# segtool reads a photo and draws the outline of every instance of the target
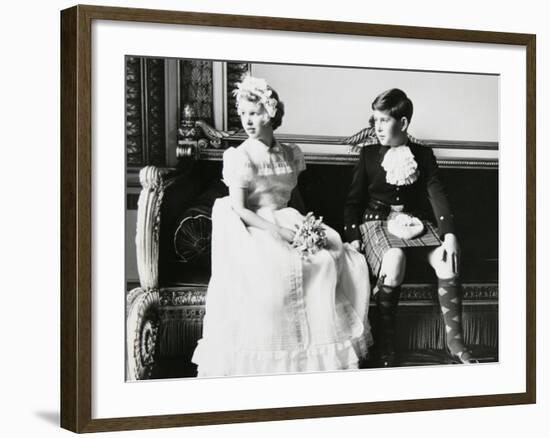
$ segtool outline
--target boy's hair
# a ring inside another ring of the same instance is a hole
[[[394,88],[383,92],[376,97],[372,104],[372,109],[375,110],[387,112],[394,118],[398,120],[405,116],[410,124],[413,112],[413,104],[406,94],[406,93],[399,89]]]

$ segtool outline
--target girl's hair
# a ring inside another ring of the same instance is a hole
[[[372,109],[375,110],[387,112],[394,118],[398,120],[405,116],[410,124],[413,112],[413,103],[403,91],[397,88],[393,88],[383,92],[376,97],[372,104]]]
[[[273,130],[281,126],[284,113],[284,103],[280,101],[278,93],[262,79],[245,76],[242,82],[238,83],[237,87],[233,92],[236,98],[236,106],[239,107],[239,103],[243,100],[255,103],[261,104],[264,108]]]

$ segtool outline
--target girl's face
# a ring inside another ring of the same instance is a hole
[[[405,144],[407,137],[406,135],[408,124],[407,118],[403,117],[400,121],[391,116],[388,112],[375,110],[373,115],[374,121],[375,132],[380,143],[385,146],[397,146]]]
[[[243,99],[238,106],[238,111],[241,121],[243,127],[250,138],[259,139],[263,139],[271,134],[269,122],[269,118],[262,104],[248,101]]]

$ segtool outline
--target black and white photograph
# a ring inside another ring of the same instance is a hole
[[[269,438],[354,436],[428,438],[540,436],[548,423],[550,379],[540,378],[550,362],[548,304],[550,240],[549,125],[550,28],[544,2],[396,0],[390,3],[226,0],[91,0],[84,5],[66,0],[45,1],[9,2],[3,21],[5,67],[2,71],[3,139],[2,279],[4,286],[1,436],[49,438],[99,432],[102,437]]]
[[[125,137],[126,171],[125,223],[126,381],[184,378],[236,377],[325,372],[375,372],[383,368],[434,366],[473,367],[499,360],[499,75],[493,73],[271,63],[243,60],[186,59],[127,55],[125,59]]]

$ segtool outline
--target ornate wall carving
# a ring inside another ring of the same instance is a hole
[[[143,143],[142,120],[142,88],[141,59],[136,57],[126,57],[126,139],[127,161],[127,165],[141,165],[143,162]]]
[[[250,71],[250,65],[247,63],[237,63],[227,62],[227,124],[228,122],[227,130],[237,130],[241,129],[241,122],[236,109],[236,102],[232,92],[236,87],[236,83],[241,81],[243,75]]]
[[[146,91],[147,96],[145,113],[147,130],[148,150],[148,158],[146,164],[161,165],[165,165],[165,151],[166,147],[165,134],[165,61],[162,59],[152,59],[146,59],[146,78],[147,82]]]
[[[181,119],[184,106],[187,104],[191,105],[197,118],[210,124],[213,124],[213,64],[211,61],[193,60],[183,60],[179,62],[180,98],[179,106],[180,110],[178,117]]]
[[[132,57],[126,57],[126,142],[127,162],[128,166],[141,166],[149,164],[165,165],[165,78],[165,63],[163,59]]]

